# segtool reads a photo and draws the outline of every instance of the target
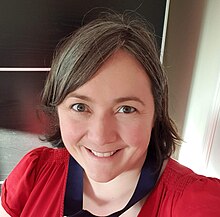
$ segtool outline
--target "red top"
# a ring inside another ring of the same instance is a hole
[[[5,181],[3,185],[1,198],[4,209],[13,217],[39,217],[62,217],[64,208],[64,198],[68,168],[69,154],[65,148],[61,149],[55,149],[43,147],[34,150],[27,154],[19,163]],[[183,166],[170,158],[166,167],[156,186],[147,199],[138,216],[139,217],[184,217],[188,216],[199,217],[208,217],[206,216],[216,217],[220,217],[220,180],[213,178],[208,178],[194,173],[189,169]]]

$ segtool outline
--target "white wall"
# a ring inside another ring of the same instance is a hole
[[[185,142],[182,144],[179,155],[179,161],[199,173],[220,177],[220,161],[218,156],[220,156],[220,140],[219,135],[220,131],[219,127],[220,97],[220,44],[220,1],[216,0],[199,1],[201,0],[191,1],[188,0],[184,1],[172,0],[170,10],[170,24],[175,23],[176,28],[168,29],[167,59],[166,63],[168,66],[168,75],[170,79],[171,93],[171,112],[176,120],[182,135]],[[169,41],[173,45],[169,46]]]
[[[205,6],[205,0],[197,0],[193,1],[189,0],[179,1],[181,0],[171,0],[170,4],[167,30],[167,34],[165,46],[164,63],[168,75],[169,83],[169,97],[170,101],[169,106],[170,112],[172,117],[176,123],[179,131],[182,136],[189,94],[193,72],[197,51],[202,22],[203,14]],[[178,157],[178,151],[177,149],[176,157]]]

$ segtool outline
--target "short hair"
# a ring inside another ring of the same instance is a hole
[[[133,55],[142,65],[151,82],[151,88],[154,100],[155,108],[155,122],[151,134],[148,150],[148,154],[154,155],[159,166],[163,160],[171,156],[175,149],[176,144],[181,140],[178,134],[174,123],[169,116],[168,111],[168,88],[167,77],[160,61],[158,49],[157,49],[155,36],[144,19],[138,15],[133,13],[125,13],[121,14],[115,13],[104,13],[96,19],[83,26],[68,37],[65,40],[56,52],[52,64],[51,69],[48,75],[42,95],[42,100],[43,110],[49,117],[51,125],[49,132],[46,135],[45,140],[49,142],[54,146],[59,147],[64,147],[61,136],[58,120],[56,108],[64,99],[68,94],[81,86],[94,77],[97,71],[110,56],[119,49],[123,49]]]

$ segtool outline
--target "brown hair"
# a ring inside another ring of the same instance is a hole
[[[151,81],[152,91],[154,97],[155,109],[155,124],[151,136],[148,153],[155,156],[159,165],[163,160],[171,155],[180,139],[173,122],[170,118],[168,112],[168,89],[167,78],[160,61],[154,35],[149,29],[144,20],[138,16],[130,13],[118,14],[112,13],[105,14],[78,29],[76,32],[68,37],[56,53],[43,92],[42,99],[43,109],[50,118],[52,129],[46,137],[47,141],[51,142],[54,146],[63,147],[57,115],[56,108],[64,99],[68,93],[72,92],[92,78],[100,67],[113,53],[119,49],[123,49],[131,53],[143,66]]]

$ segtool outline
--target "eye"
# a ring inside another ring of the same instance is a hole
[[[88,110],[85,104],[81,103],[78,103],[74,104],[70,107],[77,112],[84,112],[88,111]]]
[[[136,110],[134,107],[130,106],[123,106],[119,108],[118,112],[121,113],[126,113],[126,114],[135,112]]]

